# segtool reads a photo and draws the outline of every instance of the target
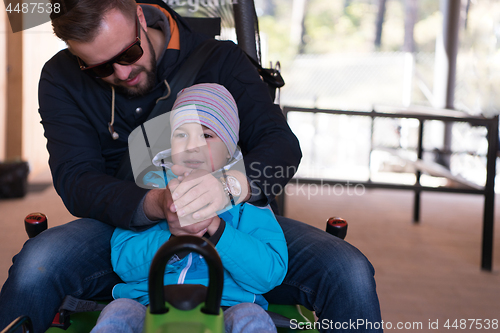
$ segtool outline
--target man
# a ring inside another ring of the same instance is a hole
[[[61,3],[62,10],[51,17],[55,34],[67,43],[68,49],[60,52],[47,62],[41,76],[39,90],[40,113],[48,142],[49,160],[55,188],[70,212],[82,218],[58,227],[51,228],[27,242],[16,257],[0,296],[0,329],[19,315],[29,315],[33,320],[36,332],[46,331],[65,294],[85,299],[109,299],[113,286],[121,282],[112,269],[110,261],[110,238],[115,227],[136,230],[144,229],[166,218],[173,235],[190,234],[203,235],[207,226],[201,222],[182,228],[177,217],[199,213],[192,217],[201,220],[226,204],[228,199],[219,180],[209,174],[192,173],[183,179],[172,199],[169,190],[149,190],[140,188],[130,179],[123,179],[117,172],[127,145],[128,134],[145,121],[159,98],[168,93],[169,83],[187,57],[206,37],[193,33],[173,11],[164,11],[158,6],[144,5],[138,6],[131,0],[66,0]],[[372,266],[359,251],[347,243],[308,225],[281,217],[277,217],[287,239],[289,255],[289,270],[283,283],[265,296],[270,303],[301,304],[316,311],[326,332],[360,319],[374,323],[381,320]],[[244,155],[246,177],[234,172],[244,194],[238,200],[264,205],[272,201],[276,186],[283,187],[293,175],[281,172],[297,168],[301,155],[297,140],[289,128],[278,106],[272,103],[265,85],[254,68],[240,49],[230,42],[221,42],[198,73],[195,83],[213,82],[224,85],[234,97],[238,105],[240,121],[240,146]]]

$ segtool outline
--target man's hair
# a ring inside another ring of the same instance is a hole
[[[121,11],[126,17],[135,18],[137,7],[135,0],[51,0],[53,8],[56,3],[60,5],[60,10],[58,13],[52,12],[50,16],[54,32],[57,37],[66,42],[70,40],[81,42],[91,42],[98,34],[102,20],[109,10],[116,9]]]

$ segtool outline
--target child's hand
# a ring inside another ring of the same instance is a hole
[[[178,165],[174,165],[171,170],[174,174],[178,176],[177,178],[173,179],[168,183],[168,187],[171,193],[173,193],[181,183],[184,179],[184,178],[188,176],[193,169],[189,169],[185,167]],[[176,212],[176,208],[172,199],[170,209],[172,212]]]
[[[186,170],[181,170],[182,166],[176,170],[172,169],[173,172],[184,171],[185,173],[181,174],[179,178],[170,182],[168,186],[171,191],[174,204],[171,208],[173,212],[177,212],[178,217],[182,219],[184,216],[192,215],[193,221],[204,221],[205,219],[214,217],[217,211],[221,210],[229,204],[229,199],[224,190],[220,181],[207,171],[202,169],[189,170],[184,168]]]
[[[212,218],[207,220],[211,220],[211,222],[207,229],[207,231],[211,237],[218,229],[220,224],[220,219],[217,215]]]
[[[184,235],[190,235],[194,236],[201,237],[207,232],[212,235],[216,232],[219,227],[220,223],[220,219],[217,215],[213,217],[187,226],[182,227],[178,220],[171,221],[167,221],[169,225],[169,229],[172,234],[177,236]]]
[[[181,226],[179,220],[168,221],[169,229],[172,234],[177,236],[186,235],[190,235],[200,237],[202,237],[207,231],[212,222],[213,218],[212,218],[196,223],[185,226]]]

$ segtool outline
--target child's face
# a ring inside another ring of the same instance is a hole
[[[210,129],[197,123],[187,123],[178,127],[173,133],[171,142],[172,148],[172,162],[177,165],[182,165],[191,169],[203,169],[212,172],[219,169],[225,165],[230,157],[226,146],[222,140]]]

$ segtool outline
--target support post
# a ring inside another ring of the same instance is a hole
[[[7,49],[6,56],[7,65],[6,86],[6,140],[5,159],[18,159],[22,158],[23,146],[22,142],[23,130],[23,55],[23,32],[12,33],[10,26],[6,25],[6,45]],[[14,19],[22,21],[22,15],[17,15]],[[18,22],[16,24],[23,24]]]
[[[487,165],[487,175],[485,187],[485,194],[484,209],[483,224],[482,247],[481,268],[488,271],[492,271],[493,253],[494,218],[495,194],[495,190],[496,162],[498,146],[498,125],[499,118],[498,115],[493,118],[493,120],[488,128],[488,142]]]
[[[438,34],[436,41],[435,63],[434,76],[434,107],[439,108],[454,109],[454,98],[456,75],[456,67],[459,39],[460,16],[461,4],[461,0],[441,0],[441,10],[443,17],[443,22],[442,33]],[[451,151],[452,123],[445,123],[445,128],[443,142],[443,149],[448,152]],[[445,164],[449,169],[450,155],[444,156]]]
[[[417,187],[414,191],[414,200],[413,223],[419,223],[420,219],[420,207],[421,191]],[[418,132],[417,153],[417,158],[422,160],[423,152],[423,124],[424,120],[420,119],[419,120]],[[420,187],[420,182],[421,172],[417,169],[415,173],[416,178],[415,181],[415,186]]]

